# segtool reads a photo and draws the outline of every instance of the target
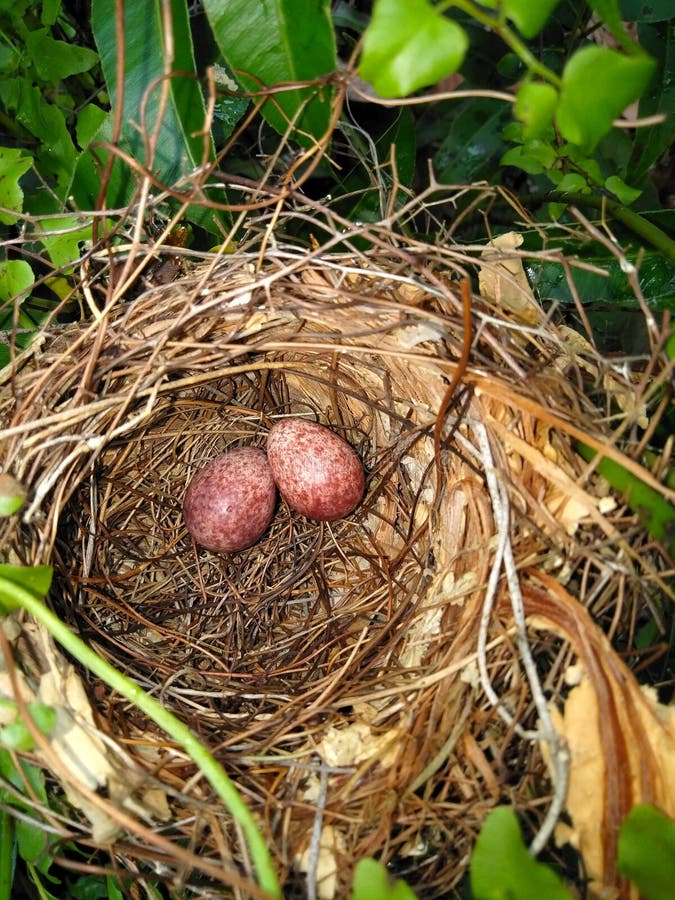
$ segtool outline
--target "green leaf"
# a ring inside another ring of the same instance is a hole
[[[11,755],[5,749],[0,749],[0,775],[12,784],[16,786],[20,786],[20,776],[17,772]],[[3,792],[0,796],[5,800],[7,796]]]
[[[45,805],[49,805],[45,781],[45,776],[42,769],[23,760],[19,763],[22,771],[21,774],[15,771],[14,776],[17,779],[12,782],[23,791],[26,791],[25,784],[28,783],[32,794],[40,800]]]
[[[237,82],[227,66],[216,65],[213,67],[214,73],[214,79],[217,87],[227,93],[216,101],[214,109],[214,135],[218,144],[224,144],[233,132],[237,124],[245,113],[251,102],[249,98],[242,96],[236,96],[239,89]]]
[[[95,120],[99,117],[93,112],[86,115],[82,127],[82,134],[78,133],[78,144],[84,149],[76,163],[72,187],[72,193],[77,207],[81,209],[92,209],[97,201],[100,188],[102,168],[109,155],[107,149],[101,146],[89,146],[93,142],[100,144],[110,143],[112,139],[113,113],[107,113],[95,129]],[[113,164],[107,188],[107,203],[112,208],[124,207],[128,201],[132,190],[132,179],[122,160],[116,159]]]
[[[23,721],[19,720],[0,728],[0,745],[10,750],[19,751],[27,751],[32,749],[34,745],[34,740],[26,724]]]
[[[6,44],[0,44],[0,73],[5,76],[14,74],[20,66],[21,58],[18,50]]]
[[[359,69],[360,76],[371,84],[382,97],[405,96],[422,87],[433,84],[455,71],[461,66],[468,47],[468,39],[464,30],[456,23],[446,18],[425,0],[377,0],[373,9],[372,20],[364,36],[363,52]]]
[[[23,211],[23,192],[19,184],[19,180],[31,167],[33,162],[32,157],[22,155],[22,151],[12,148],[0,147],[0,206],[6,210],[19,212]],[[11,212],[0,210],[0,223],[7,225],[15,223],[19,217]]]
[[[84,150],[95,137],[103,124],[108,114],[100,107],[97,104],[89,103],[81,109],[77,117],[76,130],[76,137],[79,147]]]
[[[586,178],[580,174],[573,172],[569,172],[559,179],[555,181],[557,190],[562,193],[572,192],[591,193]]]
[[[80,243],[91,240],[92,232],[91,224],[82,225],[80,218],[73,216],[58,217],[36,222],[36,230],[40,235],[40,239],[46,250],[52,263],[57,268],[70,267],[80,258]]]
[[[14,820],[6,808],[0,812],[0,899],[5,900],[11,900],[16,864]]]
[[[642,523],[656,540],[664,544],[671,556],[675,559],[675,507],[671,504],[655,489],[648,485],[614,460],[603,457],[597,466],[596,471],[605,478],[613,489],[622,494],[624,501],[638,516]],[[585,460],[590,461],[596,457],[596,451],[579,441],[576,449]]]
[[[56,724],[58,716],[56,709],[54,707],[41,703],[35,701],[28,704],[28,709],[30,714],[39,730],[46,735],[52,731]]]
[[[34,865],[44,853],[47,847],[47,836],[37,823],[32,823],[21,820],[17,820],[16,825],[16,833],[19,853],[23,860]],[[44,861],[49,864],[52,862],[46,856]]]
[[[675,360],[675,331],[671,333],[671,334],[667,340],[665,346],[666,353],[670,360]]]
[[[672,0],[620,0],[621,14],[623,19],[628,21],[645,22],[650,22],[667,21],[673,18],[673,9]]]
[[[106,879],[101,875],[81,875],[69,888],[69,892],[72,900],[105,900],[110,896],[106,886]]]
[[[37,900],[62,900],[63,895],[60,891],[59,898],[46,889],[40,878],[40,874],[43,867],[38,868],[31,863],[27,861],[26,866],[29,875],[36,888],[37,894]],[[47,876],[50,881],[60,884],[59,880]],[[50,862],[49,857],[46,861]]]
[[[68,195],[77,154],[62,111],[55,104],[47,102],[38,88],[22,77],[11,79],[0,79],[0,97],[7,109],[14,112],[16,120],[20,124],[39,140],[35,153],[36,166],[43,176],[54,178],[58,194],[63,200]],[[30,212],[43,211],[53,211],[54,205],[53,197],[45,192],[35,192],[27,206]]]
[[[518,167],[531,174],[539,174],[552,168],[557,158],[554,149],[550,144],[537,140],[532,140],[522,145],[514,147],[501,157],[500,164],[505,166],[509,165]]]
[[[416,157],[416,140],[414,120],[410,108],[404,107],[399,110],[393,123],[376,141],[377,158],[386,173],[386,179],[390,180],[388,165],[393,155],[399,184],[409,187],[414,176]]]
[[[558,101],[557,91],[551,85],[537,82],[526,82],[519,89],[514,107],[514,114],[525,126],[523,134],[525,138],[538,138],[545,132],[552,122]]]
[[[269,0],[253,3],[248,0],[205,0],[204,7],[217,44],[227,64],[245,91],[259,92],[263,86],[316,80],[336,69],[337,64],[334,33],[330,17],[329,0]],[[286,134],[291,121],[296,124],[291,137],[303,146],[308,146],[325,135],[330,123],[332,90],[324,85],[290,89],[276,94],[263,105],[262,114],[268,123],[280,134]]]
[[[173,185],[184,175],[201,163],[204,147],[203,131],[205,119],[204,101],[196,76],[189,21],[185,0],[170,0],[171,34],[164,35],[161,0],[124,4],[124,44],[118,47],[116,29],[114,0],[93,0],[91,22],[113,108],[123,93],[121,147],[142,164],[154,171],[165,184]],[[108,196],[108,203],[113,206],[124,205],[131,193],[132,180],[130,175],[119,183],[120,196]],[[169,95],[166,107],[161,107],[162,77],[168,64],[175,74],[168,79]],[[124,60],[124,80],[122,85],[117,83],[117,60],[121,55]],[[153,134],[157,135],[154,151],[147,152],[146,139]],[[166,60],[165,48],[170,42],[174,48],[174,60]],[[207,138],[207,156],[211,156],[212,148]]]
[[[19,585],[41,599],[45,597],[51,585],[52,575],[52,567],[43,565],[29,567],[6,564],[0,564],[0,594],[3,590],[9,590],[12,583]],[[2,581],[9,583],[3,585]]]
[[[69,887],[69,894],[72,900],[124,900],[124,895],[120,888],[118,879],[111,876],[93,875],[82,875],[73,883]],[[153,896],[149,891],[148,896]]]
[[[675,821],[659,810],[646,804],[641,804],[634,807],[624,821],[619,834],[617,867],[618,871],[636,884],[641,895],[648,900],[671,900],[675,883]]]
[[[61,0],[43,0],[40,20],[43,25],[48,26],[54,26],[61,8]]]
[[[46,27],[27,32],[25,41],[27,48],[39,77],[46,83],[51,84],[75,74],[87,71],[98,63],[98,54],[91,49],[63,41],[54,39],[49,33]]]
[[[499,159],[508,149],[502,137],[502,131],[511,115],[510,107],[502,101],[485,98],[477,98],[462,104],[453,104],[454,115],[450,117],[446,136],[434,157],[434,165],[438,180],[446,184],[469,184],[481,179],[492,180],[497,176]]]
[[[566,253],[570,256],[583,253],[584,262],[596,271],[574,268],[574,279],[577,295],[586,304],[594,306],[604,305],[614,310],[619,320],[624,321],[628,310],[639,312],[640,308],[633,289],[616,259],[605,253],[590,254],[587,248],[573,241],[566,244]],[[675,314],[675,265],[658,252],[649,250],[638,260],[636,250],[629,254],[629,262],[639,266],[638,276],[641,290],[649,307],[656,312],[669,311]],[[528,278],[544,301],[554,300],[562,305],[573,305],[575,301],[562,266],[556,263],[532,261],[526,264]]]
[[[29,264],[24,260],[9,260],[0,262],[0,306],[28,292],[34,283],[34,274]]]
[[[629,205],[635,201],[642,193],[641,190],[631,187],[624,182],[619,176],[614,175],[609,177],[605,180],[605,188],[615,195],[622,204]]]
[[[511,19],[525,37],[532,38],[540,32],[554,9],[558,4],[559,0],[519,0],[503,0],[501,5],[507,17]]]
[[[640,45],[657,60],[657,70],[646,91],[641,98],[639,106],[639,116],[661,115],[665,118],[663,122],[644,128],[637,129],[633,141],[632,153],[625,170],[635,182],[640,180],[650,169],[663,153],[667,151],[673,141],[673,119],[675,115],[675,79],[671,76],[675,69],[675,29],[666,25],[659,27],[644,25],[639,28]],[[672,15],[672,0],[667,0],[671,7]]]
[[[563,71],[561,91],[556,117],[557,124],[564,138],[590,152],[611,128],[614,119],[619,116],[628,105],[640,97],[647,86],[655,68],[654,60],[645,55],[627,56],[606,47],[588,46],[576,52],[568,61]]]
[[[473,850],[470,863],[470,884],[474,900],[540,900],[544,897],[548,900],[570,900],[571,896],[556,873],[549,867],[535,860],[528,852],[523,842],[517,817],[514,811],[507,807],[496,807],[486,818]]]
[[[353,891],[352,900],[416,900],[416,895],[408,885],[401,879],[392,879],[384,866],[373,859],[367,858],[359,860],[354,871]]]

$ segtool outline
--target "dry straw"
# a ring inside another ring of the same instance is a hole
[[[75,633],[183,720],[224,765],[256,816],[287,896],[347,897],[355,861],[371,854],[388,863],[425,897],[450,896],[465,877],[468,855],[488,811],[501,802],[517,808],[537,851],[567,808],[567,835],[580,848],[589,878],[622,888],[615,871],[616,826],[635,801],[670,802],[659,771],[658,740],[673,741],[672,731],[655,732],[656,710],[612,647],[627,646],[651,596],[668,592],[666,559],[632,515],[572,449],[578,437],[659,483],[615,448],[619,436],[638,442],[669,375],[658,355],[658,331],[650,328],[653,352],[633,366],[614,364],[544,314],[522,283],[519,252],[453,245],[430,247],[380,226],[347,232],[322,209],[261,218],[234,254],[195,259],[185,252],[179,279],[141,289],[133,245],[124,275],[135,287],[105,291],[109,272],[93,258],[83,270],[84,321],[47,329],[2,373],[0,466],[30,489],[23,513],[3,524],[0,539],[6,561],[55,566],[49,603]],[[48,674],[52,699],[75,729],[78,763],[44,737],[33,758],[47,765],[61,812],[34,806],[46,829],[108,854],[108,869],[129,872],[137,881],[189,886],[197,896],[256,896],[255,876],[239,831],[193,763],[142,715],[96,678],[72,666],[29,618],[18,614],[4,624],[14,689],[44,699]],[[264,446],[269,424],[290,413],[328,424],[359,452],[368,473],[365,501],[348,519],[324,525],[306,521],[280,502],[272,525],[258,545],[228,557],[197,549],[181,521],[181,503],[187,481],[212,456],[238,445]],[[596,760],[590,822],[573,806],[582,762],[576,741],[583,730]],[[584,689],[599,718],[580,723],[570,711],[574,691]],[[286,238],[300,223],[316,237],[312,249]],[[481,296],[466,289],[482,265]],[[539,255],[571,268],[555,249]]]

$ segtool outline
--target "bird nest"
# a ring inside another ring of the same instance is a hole
[[[636,779],[630,741],[652,745],[639,715],[626,720],[625,707],[651,709],[614,649],[625,649],[654,589],[664,589],[664,558],[635,518],[573,450],[577,438],[620,459],[614,435],[644,423],[646,397],[628,369],[615,371],[590,345],[547,320],[529,296],[519,308],[499,298],[523,289],[499,258],[392,244],[365,252],[324,253],[277,246],[263,257],[245,251],[195,264],[177,280],[92,309],[85,322],[47,330],[3,373],[1,466],[30,489],[23,512],[1,526],[6,561],[55,566],[49,603],[71,630],[185,722],[231,775],[259,823],[287,896],[348,896],[355,861],[375,855],[427,897],[448,896],[461,884],[472,844],[489,809],[504,802],[522,811],[528,835],[543,844],[566,803],[568,837],[581,851],[589,877],[615,885],[616,825],[636,800],[660,797],[657,759]],[[70,805],[53,827],[91,849],[108,848],[111,861],[136,879],[187,885],[204,895],[256,896],[255,876],[239,830],[184,751],[106,684],[62,658],[46,635],[17,613],[5,626],[22,685],[41,698],[46,670],[57,685],[53,702],[66,710],[80,741],[77,752],[56,754],[48,736],[37,756],[66,791]],[[323,423],[346,439],[362,458],[368,478],[364,500],[352,515],[333,523],[310,522],[279,501],[272,524],[260,541],[242,552],[221,556],[196,546],[184,526],[180,507],[188,481],[209,459],[237,445],[264,446],[270,424],[289,413]],[[596,744],[613,764],[593,775],[603,833],[574,808],[576,735],[582,729],[569,703],[582,687],[610,723]],[[492,273],[493,289],[469,296],[467,273],[476,262]]]

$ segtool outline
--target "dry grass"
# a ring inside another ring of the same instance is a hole
[[[490,807],[507,802],[523,813],[531,834],[548,834],[564,800],[567,759],[546,716],[547,703],[562,704],[568,692],[564,674],[580,647],[572,621],[625,646],[653,591],[667,591],[667,561],[628,510],[606,502],[607,488],[572,451],[579,435],[657,484],[657,480],[614,447],[618,436],[639,435],[638,422],[667,376],[654,353],[648,378],[607,362],[588,345],[585,357],[570,345],[568,332],[543,318],[532,324],[476,295],[472,298],[472,344],[467,368],[457,371],[466,336],[459,284],[479,259],[480,247],[430,248],[374,228],[374,247],[364,253],[334,237],[310,251],[255,231],[234,255],[189,263],[183,278],[128,298],[109,292],[102,309],[95,296],[105,271],[85,286],[91,313],[85,322],[46,331],[3,375],[0,465],[31,489],[24,517],[3,523],[0,543],[9,560],[56,566],[51,605],[87,642],[187,722],[231,773],[259,819],[289,896],[323,896],[334,864],[337,896],[347,896],[354,861],[373,854],[407,877],[423,897],[449,896],[465,876],[468,852]],[[263,445],[270,422],[290,412],[327,423],[356,447],[369,473],[365,502],[348,520],[323,526],[296,516],[281,502],[272,526],[260,543],[238,554],[221,557],[193,546],[180,511],[185,484],[204,462],[232,445]],[[96,716],[96,728],[128,789],[126,797],[99,801],[133,810],[137,824],[117,836],[110,860],[141,877],[190,886],[199,895],[218,895],[218,866],[231,878],[253,878],[238,831],[184,755],[119,698],[83,673]],[[85,814],[75,809],[56,828],[98,848]],[[590,640],[584,658],[619,677],[611,644]],[[167,795],[166,821],[141,798],[150,785]],[[174,856],[147,841],[148,826],[184,849]],[[636,798],[627,788],[605,822],[610,830]],[[519,616],[547,616],[548,630],[518,629]],[[560,789],[554,794],[541,744],[547,744]],[[25,642],[14,655],[35,683]],[[294,224],[291,216],[274,223],[280,235]],[[451,401],[442,424],[436,418],[445,400]],[[229,886],[233,896],[247,896],[247,887]]]

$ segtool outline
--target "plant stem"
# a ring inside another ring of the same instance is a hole
[[[66,651],[139,709],[181,746],[203,773],[242,829],[255,865],[260,886],[274,898],[281,898],[281,891],[269,851],[250,810],[233,783],[211,754],[182,722],[130,679],[103,659],[67,627],[40,599],[17,583],[0,576],[0,598],[7,601],[7,606],[20,606],[44,626]]]
[[[486,27],[498,34],[507,45],[521,60],[530,72],[537,75],[560,90],[561,80],[558,75],[539,61],[525,44],[507,24],[503,15],[490,13],[471,0],[452,0],[446,4],[440,4],[439,8],[454,6],[465,12]]]
[[[588,206],[604,211],[654,247],[670,260],[675,261],[675,241],[657,226],[652,223],[636,212],[618,202],[605,197],[573,192],[567,193],[561,193],[553,192],[546,197],[546,201]]]

